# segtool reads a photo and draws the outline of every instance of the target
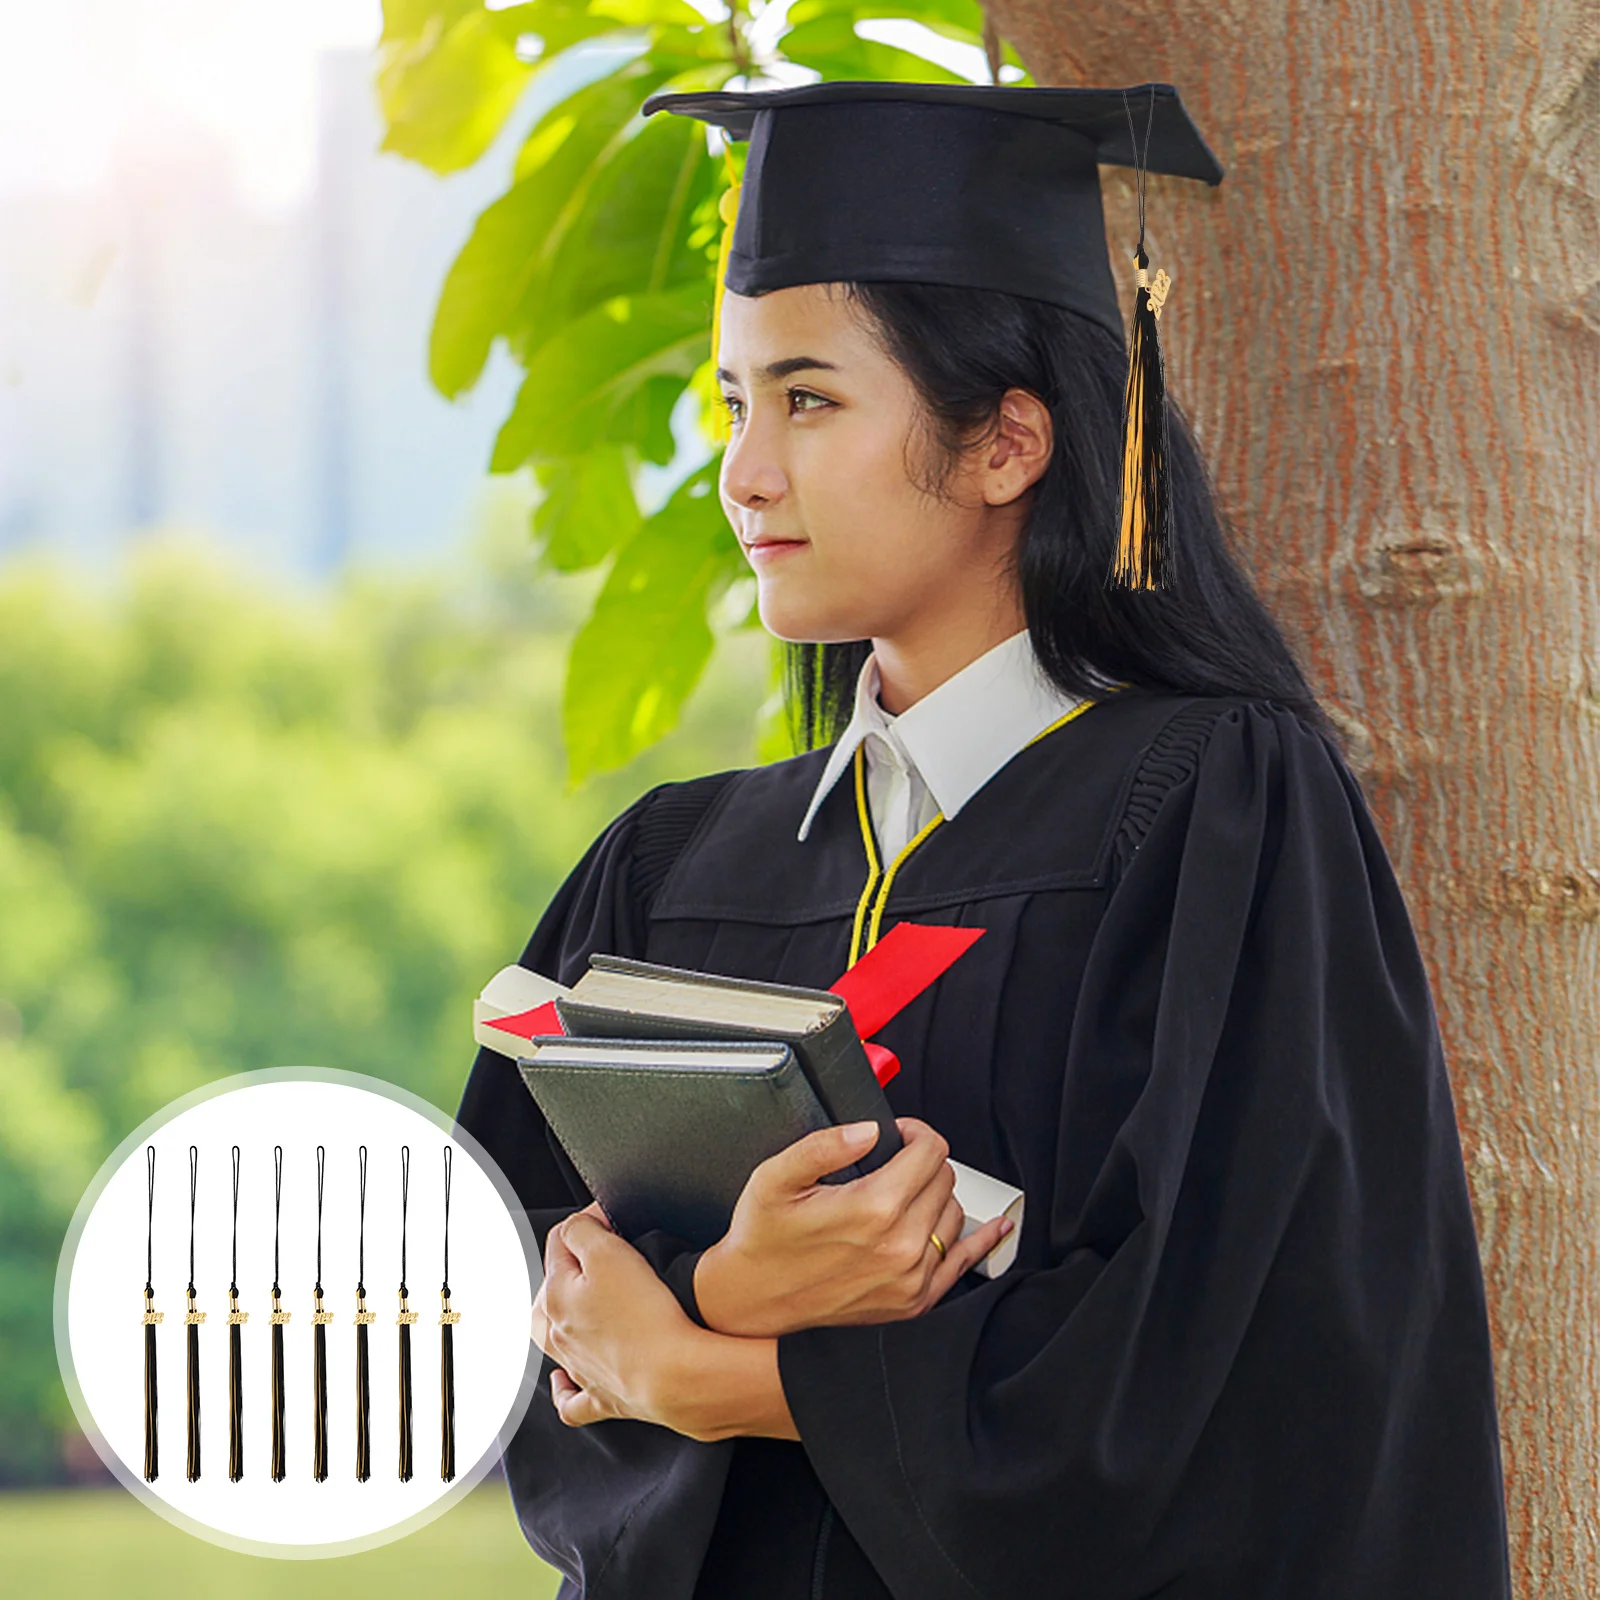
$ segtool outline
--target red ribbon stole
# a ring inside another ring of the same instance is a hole
[[[889,1049],[868,1041],[881,1028],[942,975],[983,933],[984,929],[904,923],[896,924],[828,989],[845,1001],[879,1085],[886,1085],[900,1070],[900,1062]],[[554,1000],[528,1011],[502,1018],[488,1024],[522,1040],[564,1033]]]

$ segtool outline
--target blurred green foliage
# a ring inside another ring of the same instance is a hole
[[[453,1111],[471,1055],[469,1000],[495,970],[515,958],[559,880],[609,819],[655,782],[752,762],[751,732],[764,682],[762,638],[742,634],[676,734],[623,774],[570,792],[561,751],[559,701],[565,643],[593,579],[536,578],[520,538],[515,562],[471,580],[349,581],[330,597],[267,594],[188,548],[153,549],[131,566],[125,587],[97,596],[45,566],[0,569],[0,1484],[56,1478],[72,1419],[58,1381],[51,1329],[52,1281],[66,1223],[99,1162],[140,1121],[174,1097],[229,1072],[286,1064],[335,1066],[388,1078]]]
[[[662,114],[646,121],[638,110],[650,93],[755,86],[798,67],[823,78],[966,82],[923,55],[859,33],[887,20],[921,24],[909,41],[946,40],[985,51],[989,77],[1028,82],[1015,52],[991,35],[977,0],[706,1],[705,12],[680,0],[539,0],[490,8],[473,0],[386,0],[376,80],[390,149],[446,175],[478,161],[511,117],[524,91],[586,50],[604,70],[565,75],[581,85],[553,98],[521,140],[505,192],[483,211],[443,285],[430,340],[430,376],[441,393],[454,399],[476,384],[497,341],[523,367],[524,381],[493,449],[493,471],[531,470],[543,495],[532,529],[547,568],[567,572],[607,565],[605,581],[573,644],[563,712],[567,750],[577,776],[619,768],[672,729],[713,651],[712,617],[730,604],[755,625],[746,566],[714,495],[717,396],[709,365],[709,328],[720,225],[716,203],[729,178],[699,121]],[[641,465],[677,463],[694,476],[663,507],[643,516],[636,493]],[[680,403],[698,412],[712,462],[684,461],[671,425]],[[785,727],[769,719],[762,754],[788,754]]]

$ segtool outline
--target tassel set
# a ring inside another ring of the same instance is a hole
[[[284,1331],[293,1314],[283,1307],[280,1280],[282,1146],[274,1146],[274,1253],[270,1324],[271,1478],[283,1482],[288,1472]],[[244,1385],[242,1333],[250,1314],[240,1307],[237,1268],[240,1148],[232,1146],[233,1211],[228,1323],[229,1391],[229,1479],[236,1483],[244,1477]],[[195,1278],[195,1230],[198,1184],[198,1147],[190,1145],[190,1272],[185,1319],[187,1477],[192,1483],[202,1476],[200,1331],[208,1313],[198,1308]],[[155,1482],[159,1469],[158,1347],[156,1331],[165,1314],[155,1307],[153,1276],[153,1222],[156,1151],[147,1147],[147,1267],[142,1324],[144,1353],[144,1478]],[[312,1467],[314,1482],[327,1481],[330,1466],[326,1330],[335,1314],[325,1308],[321,1257],[325,1148],[316,1147],[318,1216],[313,1347]],[[409,1146],[401,1147],[401,1266],[398,1325],[398,1478],[403,1482],[413,1478],[414,1454],[411,1328],[420,1318],[409,1306],[406,1269]],[[371,1475],[369,1329],[376,1318],[365,1302],[364,1239],[367,1150],[361,1145],[358,1277],[354,1318],[356,1367],[356,1479],[367,1482]],[[441,1480],[455,1479],[455,1398],[453,1332],[462,1315],[450,1305],[448,1238],[452,1149],[444,1147],[445,1233],[440,1346]]]
[[[1172,283],[1168,273],[1159,269],[1152,279],[1145,247],[1145,158],[1150,130],[1148,119],[1143,151],[1135,138],[1139,240],[1133,255],[1136,288],[1123,406],[1123,450],[1121,467],[1119,529],[1108,587],[1145,590],[1170,588],[1175,579],[1172,514],[1169,483],[1169,435],[1165,377],[1157,324]],[[1134,133],[1131,111],[1123,94],[1131,139]]]

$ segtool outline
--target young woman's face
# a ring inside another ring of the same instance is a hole
[[[722,308],[719,382],[733,427],[719,482],[723,506],[757,577],[761,620],[770,633],[789,641],[832,642],[900,636],[953,610],[1007,598],[1014,583],[1007,563],[1020,525],[1015,506],[995,503],[989,451],[959,461],[937,496],[922,486],[935,453],[912,384],[838,287],[807,285],[750,297],[726,292]]]

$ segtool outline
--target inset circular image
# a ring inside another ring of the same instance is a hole
[[[526,1217],[502,1172],[474,1140],[428,1103],[376,1078],[325,1069],[287,1068],[230,1077],[170,1104],[114,1151],[80,1202],[62,1250],[55,1289],[55,1335],[63,1379],[82,1428],[118,1479],[164,1517],[190,1532],[238,1551],[297,1559],[348,1554],[401,1536],[443,1512],[487,1473],[528,1405],[541,1357],[529,1334],[540,1265]]]

